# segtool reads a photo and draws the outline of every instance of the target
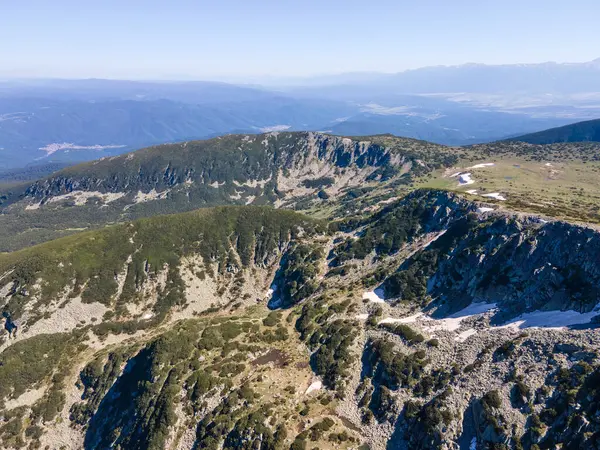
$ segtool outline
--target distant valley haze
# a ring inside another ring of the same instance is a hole
[[[553,2],[476,2],[471,0],[414,2],[375,1],[367,7],[361,1],[245,2],[238,0],[153,2],[108,0],[92,6],[69,0],[52,1],[30,0],[3,6],[0,16],[0,39],[8,44],[0,47],[0,172],[31,165],[71,164],[162,143],[214,137],[224,134],[290,130],[311,130],[351,136],[385,134],[410,137],[447,145],[466,145],[509,138],[600,117],[600,62],[597,45],[600,39],[593,12],[600,12],[596,2],[579,0],[569,10],[552,8]],[[27,39],[15,39],[23,30],[26,23]]]

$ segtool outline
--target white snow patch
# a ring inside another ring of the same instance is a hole
[[[474,184],[475,182],[471,177],[471,173],[464,173],[459,176],[459,186]]]
[[[493,163],[480,163],[482,164],[477,164],[468,168],[469,169],[473,169],[482,168],[496,165]]]
[[[384,297],[384,293],[382,288],[378,288],[373,291],[363,293],[362,298],[364,300],[368,300],[375,303],[385,303]]]
[[[550,163],[545,163],[545,166],[550,167],[554,166]]]
[[[6,298],[13,288],[14,284],[14,282],[9,282],[9,283],[4,286],[5,287],[0,288],[0,299],[2,299]]]
[[[494,211],[494,209],[493,208],[485,207],[479,207],[477,210],[478,212],[483,213]]]
[[[462,310],[461,310],[443,319],[437,319],[427,318],[435,322],[434,325],[423,327],[427,331],[437,331],[441,330],[450,331],[457,331],[460,327],[462,321],[471,317],[483,314],[496,309],[496,303],[473,303]]]
[[[233,200],[238,200],[242,198],[241,194],[242,193],[236,190],[234,195],[230,195],[229,198]]]
[[[319,380],[317,380],[310,385],[306,391],[305,394],[309,394],[312,392],[317,391],[322,389],[323,385],[321,381]]]
[[[465,342],[469,337],[477,334],[476,330],[472,328],[470,328],[459,334],[454,340],[457,342]]]
[[[600,314],[600,310],[596,310],[586,313],[580,313],[574,310],[560,311],[538,311],[524,314],[497,328],[512,328],[516,330],[526,328],[541,328],[557,330],[562,330],[569,326],[590,323],[592,318]]]
[[[265,295],[265,298],[270,299],[271,299],[273,295],[277,290],[278,286],[274,284],[270,286]]]
[[[452,177],[456,177],[460,175],[461,173],[462,172],[458,172],[449,176]]]
[[[482,194],[483,197],[493,198],[497,200],[505,201],[507,199],[504,197],[499,193],[490,193],[488,194]]]
[[[145,320],[150,319],[155,315],[152,313],[146,313],[142,318]]]
[[[477,190],[473,189],[469,190],[464,191],[469,194],[473,195],[477,194]]]
[[[418,313],[413,315],[401,318],[386,318],[380,321],[379,324],[402,324],[415,323],[418,318],[423,317],[423,313]]]

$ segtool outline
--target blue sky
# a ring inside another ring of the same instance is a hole
[[[430,65],[447,65],[474,62],[493,64],[548,61],[581,62],[600,57],[600,0],[410,0],[219,0],[211,1],[195,0],[0,0],[0,76],[143,78],[240,78],[264,75],[278,76],[327,74],[360,71],[394,72]]]

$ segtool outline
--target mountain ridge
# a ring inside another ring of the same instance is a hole
[[[0,219],[5,221],[7,234],[13,226],[20,230],[23,237],[56,232],[66,228],[84,228],[163,213],[172,213],[225,204],[270,204],[280,207],[308,207],[338,198],[353,190],[393,183],[408,185],[413,177],[455,160],[452,149],[420,141],[383,136],[355,140],[313,132],[273,132],[268,134],[226,136],[208,140],[158,146],[65,169],[44,179],[7,188],[0,196],[0,205],[5,213]],[[23,233],[23,221],[31,224],[31,231]],[[11,225],[12,217],[22,219]]]
[[[573,124],[541,131],[536,133],[529,134],[516,137],[509,139],[512,141],[517,141],[526,142],[534,144],[549,144],[567,142],[600,142],[600,118],[594,120],[579,122]]]

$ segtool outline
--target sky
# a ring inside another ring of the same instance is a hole
[[[195,79],[250,80],[256,77],[308,76],[352,72],[396,72],[430,65],[452,65],[472,62],[490,64],[556,62],[586,62],[600,57],[600,27],[596,24],[600,13],[600,0],[392,0],[213,0],[0,0],[0,77],[23,77],[162,79]]]

